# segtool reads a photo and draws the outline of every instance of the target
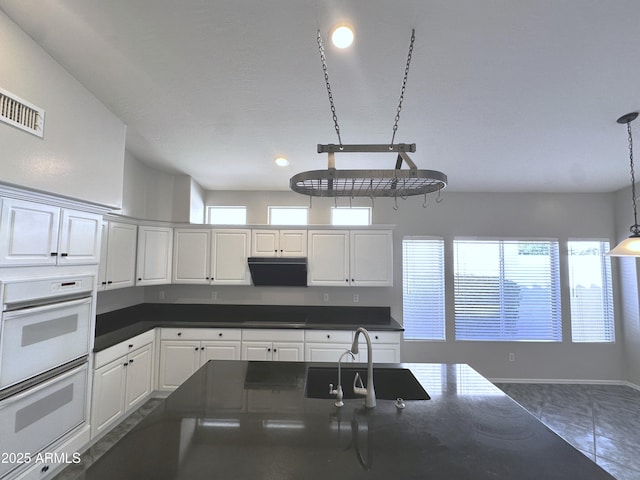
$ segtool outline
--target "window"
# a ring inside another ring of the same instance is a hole
[[[355,225],[371,225],[371,207],[331,207],[331,224],[336,226]]]
[[[444,242],[441,238],[425,237],[407,237],[403,239],[402,256],[403,280],[403,322],[405,339],[436,340],[445,340],[445,309],[444,266]]]
[[[274,225],[308,225],[308,207],[268,207],[269,224]]]
[[[609,249],[609,243],[605,241],[585,241],[576,240],[568,242],[568,258],[570,293],[572,342],[613,342],[615,339],[610,258],[604,255]]]
[[[559,275],[558,270],[558,241],[454,240],[454,272],[455,330],[456,340],[517,341],[562,341],[561,323]]]
[[[242,206],[227,206],[223,207],[217,206],[207,206],[208,223],[211,224],[234,225],[246,225],[246,207]]]

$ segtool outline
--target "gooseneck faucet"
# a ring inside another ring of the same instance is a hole
[[[335,407],[341,407],[344,405],[343,398],[343,392],[341,380],[341,361],[345,355],[350,355],[353,360],[355,360],[354,354],[350,350],[346,350],[339,358],[338,363],[338,367],[337,388],[333,390],[333,384],[329,384],[329,395],[336,395]]]
[[[365,395],[365,407],[372,408],[376,406],[376,401],[373,376],[372,347],[371,340],[368,332],[364,327],[359,327],[355,333],[351,351],[354,355],[358,353],[358,339],[360,334],[364,335],[367,345],[367,387],[363,388],[362,381],[357,373],[354,379],[354,393],[361,395]],[[356,386],[359,379],[360,381],[360,386]]]

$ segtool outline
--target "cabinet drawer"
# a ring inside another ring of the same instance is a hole
[[[145,345],[152,343],[154,340],[154,329],[152,329],[139,335],[101,351],[95,354],[94,361],[94,370],[113,361]]]
[[[377,331],[369,331],[370,336],[372,344],[385,343],[399,344],[400,342],[401,332]],[[359,342],[364,342],[364,337],[360,336]]]
[[[348,343],[352,342],[353,338],[351,330],[305,330],[305,342],[316,342],[331,343],[335,342]]]
[[[238,341],[242,339],[242,329],[226,328],[163,328],[161,331],[161,340],[231,340]]]
[[[286,329],[243,329],[242,336],[243,341],[289,341],[304,342],[304,330]]]

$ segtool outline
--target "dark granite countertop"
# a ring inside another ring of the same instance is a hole
[[[191,304],[167,304],[145,303],[97,315],[94,352],[100,351],[156,327],[197,328],[288,328],[354,330],[360,325],[373,330],[403,331],[403,328],[390,315],[390,307],[295,306],[253,305]]]
[[[220,478],[247,479],[402,479],[493,480],[614,479],[610,475],[570,445],[467,365],[415,364],[387,365],[409,367],[432,397],[429,401],[406,401],[406,408],[398,411],[393,400],[379,400],[375,409],[364,409],[362,398],[346,400],[343,408],[336,408],[332,400],[309,399],[304,396],[304,378],[308,363],[271,362],[261,380],[246,381],[247,371],[258,362],[231,361],[213,361],[206,364],[85,472],[85,479],[187,479],[192,480]]]

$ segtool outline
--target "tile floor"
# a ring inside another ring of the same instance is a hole
[[[640,391],[625,386],[607,385],[498,383],[497,386],[563,438],[600,465],[618,480],[640,480]],[[145,416],[160,404],[161,399],[151,399],[85,452],[82,456],[82,462],[77,465],[71,465],[56,476],[53,480],[82,480],[84,470],[101,456]]]
[[[640,480],[640,391],[627,386],[571,384],[526,384],[505,383],[496,385],[555,432],[606,470],[618,480]]]

